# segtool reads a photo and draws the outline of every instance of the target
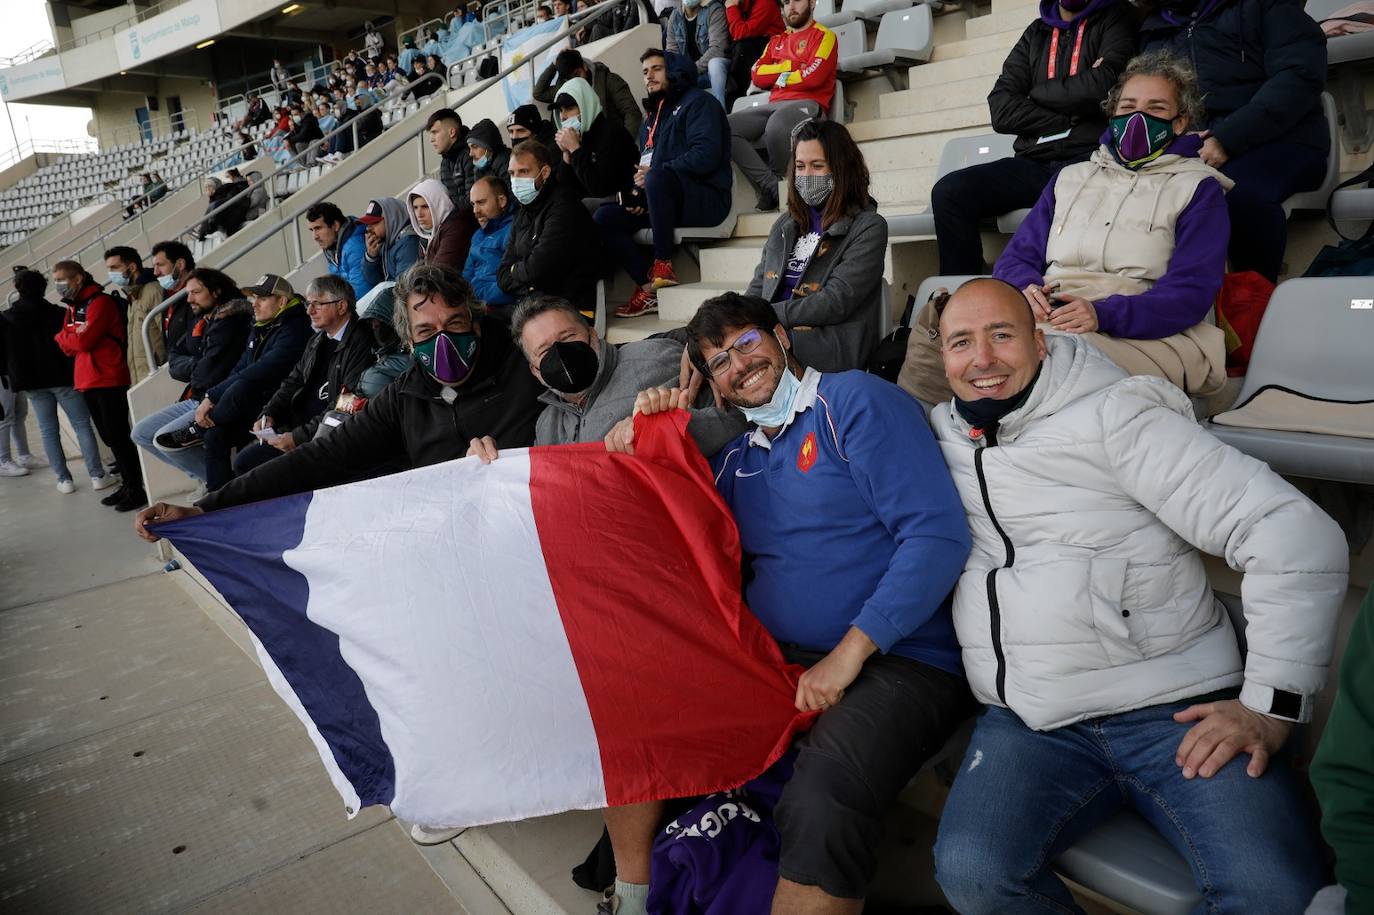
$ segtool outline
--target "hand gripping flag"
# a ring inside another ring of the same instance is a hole
[[[222,510],[157,527],[217,589],[248,626],[270,683],[302,720],[351,816],[366,805],[386,804],[401,818],[431,826],[467,826],[731,789],[765,770],[812,719],[793,707],[799,669],[785,667],[778,648],[740,598],[740,542],[733,518],[713,487],[707,464],[687,437],[685,412],[639,418],[635,456],[606,453],[600,443],[503,451],[491,466],[469,458],[354,484]]]

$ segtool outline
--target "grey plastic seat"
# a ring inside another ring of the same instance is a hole
[[[835,0],[816,0],[813,15],[816,21],[825,26],[834,29],[839,26],[854,22],[856,18],[853,13],[846,11],[837,11],[835,7]]]
[[[961,169],[1012,156],[1015,136],[995,133],[950,139],[943,147],[937,169],[936,180]],[[929,207],[925,212],[888,218],[889,236],[910,236],[933,235],[935,231],[933,211]]]
[[[1340,180],[1339,171],[1341,149],[1337,111],[1334,99],[1329,93],[1323,92],[1321,96],[1322,108],[1327,124],[1330,140],[1327,168],[1320,186],[1312,191],[1298,193],[1285,200],[1283,206],[1286,213],[1290,214],[1294,210],[1325,210],[1329,196]]]
[[[1343,402],[1374,402],[1374,372],[1370,372],[1369,341],[1374,338],[1374,286],[1368,277],[1293,278],[1279,285],[1270,301],[1256,337],[1247,375],[1236,403],[1237,409],[1265,388],[1280,387],[1313,398]],[[1278,473],[1294,476],[1354,483],[1374,483],[1374,439],[1229,426],[1209,421],[1206,427],[1221,440],[1269,464]]]
[[[1328,65],[1333,65],[1374,59],[1374,31],[1367,31],[1359,34],[1327,37],[1327,46]],[[1305,6],[1306,13],[1319,23],[1325,19],[1331,18],[1333,14],[1350,5],[1350,0],[1311,0]]]
[[[896,68],[904,68],[929,61],[934,46],[932,10],[928,5],[922,4],[901,9],[891,10],[883,14],[878,29],[873,50],[851,56],[841,55],[838,68],[844,72],[881,69],[891,72]],[[905,82],[905,72],[900,72],[901,81]]]
[[[852,66],[851,61],[865,54],[866,35],[864,25],[852,19],[832,28],[836,38],[837,70],[839,75],[848,77],[862,74],[864,68]]]
[[[732,165],[732,198],[730,208],[726,216],[719,224],[712,226],[696,227],[684,226],[676,228],[674,234],[676,244],[691,240],[711,240],[728,238],[732,236],[740,214],[751,212],[754,208],[755,201],[752,187],[737,167]],[[634,238],[638,244],[652,244],[652,234],[650,230],[644,229],[635,233]],[[737,103],[735,110],[740,110]],[[766,96],[762,97],[766,103]]]
[[[1337,191],[1332,200],[1332,216],[1339,221],[1355,221],[1374,220],[1374,187],[1358,188],[1351,187]]]
[[[911,0],[846,0],[845,11],[851,13],[861,19],[871,22],[880,22],[888,12],[905,9],[911,5]]]
[[[916,294],[916,311],[924,306],[934,292],[943,286],[952,293],[958,289],[963,283],[987,275],[975,274],[973,275],[940,275],[928,277],[919,284]]]

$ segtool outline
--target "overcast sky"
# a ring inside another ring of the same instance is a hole
[[[7,108],[8,117],[0,116],[0,156],[11,150],[21,141],[78,138],[88,137],[87,126],[92,117],[90,109],[16,103],[7,106],[0,100],[0,107]],[[0,57],[13,57],[38,42],[52,40],[44,0],[3,0],[5,27],[0,34]]]

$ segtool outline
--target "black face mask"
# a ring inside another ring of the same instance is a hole
[[[599,368],[599,356],[589,343],[582,341],[562,341],[552,344],[540,360],[539,370],[545,384],[553,390],[567,394],[577,394],[588,390],[595,382]]]
[[[1022,406],[1028,399],[1041,373],[1042,362],[1032,379],[1018,394],[1005,399],[983,398],[967,401],[956,396],[954,400],[956,410],[972,427],[983,430],[994,429],[1006,415]]]

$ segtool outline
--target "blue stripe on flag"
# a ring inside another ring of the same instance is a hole
[[[157,533],[172,542],[218,590],[266,649],[330,748],[338,767],[352,785],[363,805],[390,804],[395,794],[395,763],[382,735],[378,715],[370,703],[361,679],[342,657],[339,636],[306,616],[309,594],[308,579],[283,561],[283,554],[301,544],[310,492],[209,513],[156,527]]]

